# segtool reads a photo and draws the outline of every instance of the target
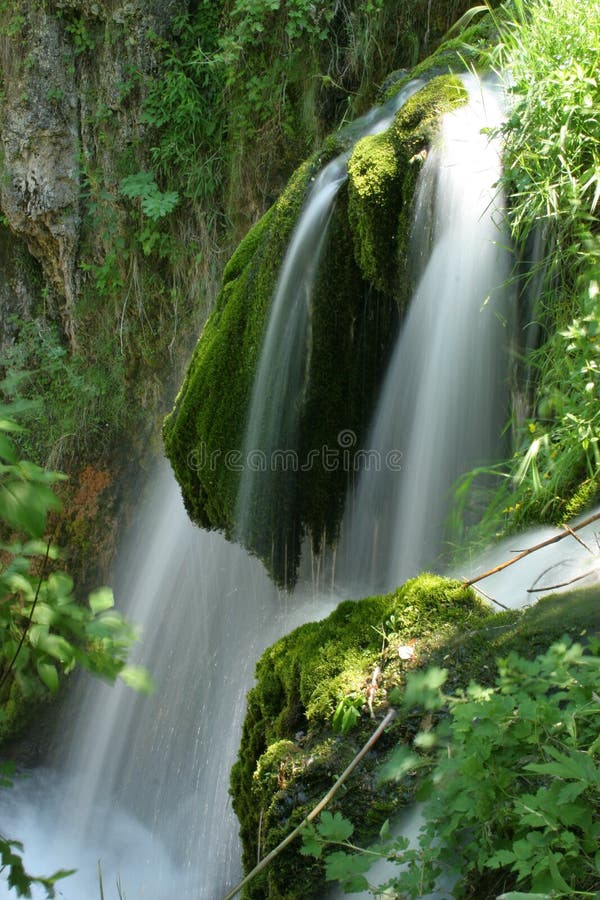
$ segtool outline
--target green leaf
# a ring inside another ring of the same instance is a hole
[[[57,510],[61,508],[60,502],[54,493],[45,485],[15,480],[0,486],[0,516],[13,528],[27,532],[31,537],[41,537],[45,530],[48,511]]]
[[[74,650],[72,646],[65,638],[60,635],[54,634],[45,634],[41,633],[37,639],[34,645],[37,649],[58,660],[62,663],[69,663],[73,658],[74,654]]]
[[[318,833],[325,839],[332,841],[342,842],[346,840],[353,834],[354,828],[353,824],[338,812],[332,814],[326,811],[321,814],[317,829]]]
[[[551,900],[551,895],[548,894],[515,892],[509,892],[498,896],[497,900]]]
[[[142,199],[142,210],[151,220],[155,221],[168,215],[177,205],[179,201],[179,195],[176,191],[164,192],[157,191]]]
[[[54,600],[70,597],[74,588],[73,580],[70,576],[63,572],[53,572],[48,578],[47,582],[48,592],[53,596]]]
[[[337,851],[327,856],[326,861],[326,877],[328,881],[336,880],[340,881],[350,888],[353,892],[368,889],[368,882],[361,876],[371,868],[373,858],[365,854],[356,853],[350,854],[343,851]]]
[[[156,686],[152,678],[148,672],[144,667],[131,665],[125,665],[119,673],[119,678],[129,687],[141,693],[149,694],[153,692]]]
[[[133,175],[125,177],[120,181],[120,189],[122,194],[131,199],[148,196],[152,192],[157,190],[157,186],[152,172],[141,171]]]
[[[421,705],[430,710],[439,709],[445,702],[440,690],[446,681],[448,674],[448,670],[433,667],[424,672],[412,673],[407,681],[403,697],[403,704],[408,707]]]
[[[13,444],[4,434],[0,433],[0,457],[9,462],[15,464],[17,460],[16,452]]]
[[[37,670],[40,678],[53,695],[58,691],[59,683],[58,673],[54,665],[39,661],[37,664]]]
[[[392,839],[392,834],[390,826],[389,819],[386,819],[381,828],[379,834],[380,839],[384,841],[388,841]]]
[[[103,587],[92,592],[89,596],[89,605],[92,612],[96,615],[109,609],[114,606],[114,596],[111,588],[107,587]]]
[[[500,849],[485,861],[486,867],[495,869],[511,865],[516,859],[515,854],[510,850]]]
[[[427,763],[420,757],[415,754],[407,745],[400,744],[393,752],[387,761],[380,769],[378,780],[381,783],[393,780],[399,780],[409,773],[422,766]]]
[[[315,826],[310,823],[302,830],[302,837],[303,843],[300,849],[301,855],[307,856],[311,856],[315,858],[321,858],[324,845],[323,840],[319,838]]]

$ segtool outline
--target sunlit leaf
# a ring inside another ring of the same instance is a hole
[[[89,595],[89,606],[94,614],[98,614],[112,608],[114,605],[114,596],[111,588],[104,587],[96,590]]]
[[[55,666],[51,664],[39,661],[37,664],[37,669],[39,676],[42,681],[50,691],[51,693],[55,693],[58,691],[59,683],[59,679],[57,670]]]
[[[131,688],[141,693],[149,694],[153,692],[156,686],[152,678],[146,669],[140,666],[126,665],[119,671],[119,676],[124,683]]]

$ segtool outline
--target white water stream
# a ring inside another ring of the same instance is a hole
[[[97,861],[101,860],[106,900],[117,898],[117,877],[128,900],[219,900],[240,876],[238,830],[227,793],[229,774],[239,743],[246,693],[252,682],[254,665],[263,648],[301,622],[325,616],[340,598],[297,587],[293,597],[272,587],[259,562],[218,535],[200,531],[188,522],[169,468],[163,464],[153,480],[152,494],[123,552],[116,590],[119,605],[144,631],[138,657],[150,667],[158,686],[155,696],[143,699],[126,689],[82,681],[61,718],[62,752],[48,762],[48,770],[21,782],[7,794],[0,815],[0,830],[25,841],[27,865],[36,873],[76,865],[78,874],[60,884],[59,895],[69,900],[98,900]],[[496,290],[508,271],[502,235],[490,213],[498,154],[479,136],[480,127],[498,115],[493,94],[476,94],[473,107],[446,118],[444,148],[431,153],[426,165],[417,220],[429,235],[428,214],[435,205],[434,246],[422,244],[423,274],[387,379],[373,432],[373,446],[394,446],[405,452],[406,468],[399,486],[364,479],[346,533],[352,555],[360,557],[360,570],[346,569],[348,593],[359,597],[364,587],[374,587],[375,566],[384,565],[386,583],[393,584],[438,552],[445,514],[439,504],[459,471],[494,454],[499,431],[498,348],[504,340]],[[277,408],[254,410],[247,446],[260,446],[265,432],[277,435],[285,425],[269,423],[288,393],[302,391],[310,289],[289,261],[299,318],[294,341],[299,343],[298,357],[290,353],[290,388],[279,370],[255,392]],[[345,161],[336,160],[314,187],[304,211],[316,204],[297,252],[307,261],[306,238],[317,255],[335,192],[344,177]],[[523,577],[517,564],[489,591],[509,606]],[[552,559],[586,555],[572,540],[551,547]],[[486,318],[490,331],[470,330]],[[385,436],[385,418],[394,423],[390,435]],[[270,323],[263,354],[270,351]],[[289,346],[281,332],[274,343]]]
[[[261,494],[265,477],[273,477],[269,465],[266,472],[247,464],[253,453],[260,452],[268,462],[276,451],[293,451],[298,447],[297,434],[299,415],[308,380],[311,349],[311,331],[312,299],[321,257],[327,241],[329,225],[338,191],[347,178],[347,164],[351,154],[349,149],[326,165],[315,179],[308,193],[283,262],[273,298],[254,382],[242,458],[245,463],[239,491],[236,516],[237,532],[242,542],[251,530],[256,496]],[[383,106],[375,109],[349,126],[347,132],[353,144],[364,136],[381,132],[389,126],[396,112],[424,83],[414,79]]]
[[[470,103],[444,117],[439,143],[429,154],[419,180],[412,244],[420,276],[394,351],[366,446],[385,462],[395,452],[401,459],[400,467],[372,466],[363,472],[356,495],[349,498],[343,530],[340,576],[344,584],[360,585],[365,590],[389,590],[434,563],[442,547],[452,485],[463,472],[495,460],[501,453],[500,433],[508,414],[505,348],[510,338],[510,305],[504,287],[513,260],[503,224],[503,199],[496,186],[500,173],[499,145],[481,130],[499,125],[502,115],[499,91],[468,78]]]

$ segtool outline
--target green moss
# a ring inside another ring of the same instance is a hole
[[[364,277],[379,290],[395,297],[402,307],[408,299],[407,248],[412,206],[417,176],[428,148],[438,129],[441,115],[467,102],[467,93],[459,77],[448,75],[436,77],[405,103],[386,132],[365,137],[357,143],[348,165],[349,179],[349,219],[353,230],[355,258]]]
[[[246,413],[268,308],[284,253],[301,206],[312,164],[309,160],[295,174],[284,193],[241,243],[225,270],[224,282],[213,313],[208,320],[197,346],[172,412],[165,422],[163,432],[166,450],[180,484],[188,512],[198,524],[222,529],[229,534],[233,528],[239,474],[235,465],[226,465],[227,455],[242,448]]]
[[[566,633],[577,639],[600,632],[600,607],[597,587],[543,599],[532,608],[495,614],[477,600],[470,588],[427,573],[410,581],[392,594],[341,604],[327,619],[300,627],[267,649],[257,666],[257,684],[250,693],[239,758],[232,772],[231,793],[240,824],[246,869],[277,845],[312,809],[359,750],[374,727],[366,706],[356,729],[340,737],[331,730],[331,714],[338,699],[351,693],[365,695],[376,664],[383,670],[374,708],[381,713],[390,689],[403,685],[407,668],[437,665],[448,670],[447,690],[463,690],[472,680],[491,685],[496,675],[495,661],[513,650],[531,659]],[[371,839],[386,819],[414,797],[415,778],[382,786],[377,781],[377,770],[400,740],[409,742],[422,725],[422,711],[400,715],[329,806],[332,812],[339,810],[355,823],[358,842]],[[298,856],[298,846],[294,844],[245,890],[246,899],[323,897],[324,877],[321,865]],[[415,654],[410,663],[401,662],[397,648],[411,639]],[[382,650],[382,630],[388,637]]]
[[[375,666],[381,663],[383,627],[388,634],[393,626],[394,640],[392,655],[398,662],[397,644],[435,634],[439,637],[486,622],[490,615],[471,590],[439,576],[424,574],[390,594],[341,603],[327,619],[303,625],[266,650],[256,667],[257,684],[250,693],[239,758],[232,772],[231,785],[234,807],[240,820],[245,864],[250,869],[256,861],[258,824],[261,819],[261,855],[271,850],[330,788],[333,776],[343,770],[357,752],[373,725],[366,713],[355,733],[343,738],[331,732],[331,718],[338,701],[346,695],[364,693]],[[352,814],[362,822],[362,835],[371,834],[396,805],[411,795],[405,784],[383,792],[375,783],[374,758],[353,779],[347,793],[339,794],[335,807]],[[246,892],[247,898],[321,896],[322,870],[316,863],[312,869],[299,864],[294,847]],[[407,722],[397,725],[382,743],[389,750]],[[397,666],[389,671],[397,676]]]
[[[398,322],[397,301],[409,294],[406,276],[406,245],[419,156],[434,135],[440,114],[465,100],[462,82],[449,76],[434,80],[406,105],[386,134],[359,141],[351,158],[348,190],[339,190],[321,263],[313,291],[306,358],[308,370],[307,387],[299,405],[296,447],[282,443],[282,449],[296,451],[300,466],[270,470],[253,495],[251,525],[243,538],[249,550],[259,556],[279,583],[294,583],[303,536],[310,534],[317,549],[335,540],[356,452],[360,447]],[[300,167],[279,200],[242,241],[226,268],[216,308],[205,327],[174,408],[164,425],[165,448],[180,484],[188,512],[198,524],[234,534],[241,455],[253,381],[277,275],[317,157]],[[319,164],[347,141],[342,134],[331,141],[318,159]]]

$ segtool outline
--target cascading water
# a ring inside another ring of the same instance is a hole
[[[327,614],[337,601],[300,592],[292,598],[274,588],[259,562],[217,534],[201,531],[189,522],[168,464],[163,464],[153,479],[152,496],[124,556],[116,588],[117,598],[124,597],[127,616],[140,625],[144,636],[137,660],[148,666],[157,683],[156,694],[143,698],[121,685],[111,687],[87,680],[62,714],[59,726],[66,733],[61,749],[49,763],[55,771],[40,773],[14,787],[0,816],[0,830],[24,838],[32,870],[48,873],[60,867],[77,867],[78,873],[60,885],[61,896],[69,900],[96,900],[98,893],[97,862],[100,858],[106,897],[113,898],[118,877],[128,900],[212,900],[225,894],[240,874],[238,828],[228,797],[229,772],[236,756],[247,692],[251,686],[255,662],[264,648],[297,624]]]
[[[506,383],[503,347],[508,342],[504,328],[509,312],[505,288],[512,260],[503,226],[502,199],[496,186],[500,173],[499,147],[484,130],[499,125],[501,114],[498,91],[469,78],[470,104],[444,116],[439,142],[429,153],[420,177],[412,239],[418,282],[387,373],[367,447],[385,462],[395,453],[401,464],[365,467],[355,498],[349,500],[343,531],[340,578],[344,584],[361,585],[364,590],[391,589],[435,561],[441,547],[451,487],[460,474],[499,456],[501,428],[507,412]]]
[[[243,543],[252,529],[257,500],[265,491],[265,480],[277,477],[277,472],[270,463],[275,453],[296,449],[299,414],[309,372],[311,345],[311,309],[312,297],[337,193],[347,177],[347,163],[352,152],[348,149],[325,166],[315,179],[308,193],[284,260],[272,302],[252,392],[242,458],[245,462],[239,490],[236,519],[238,536]],[[362,137],[379,133],[388,127],[398,109],[422,86],[423,82],[417,79],[409,83],[381,108],[376,108],[347,128],[346,133],[352,145]],[[258,453],[268,462],[263,466],[252,464],[253,454]]]
[[[0,829],[25,841],[29,868],[43,872],[76,865],[80,873],[60,884],[60,895],[68,900],[97,900],[96,860],[101,859],[106,897],[114,897],[117,875],[129,900],[217,899],[235,882],[240,871],[237,826],[227,799],[228,774],[239,743],[241,720],[255,661],[263,648],[302,621],[321,617],[337,600],[297,588],[293,598],[273,588],[259,562],[218,535],[197,530],[186,518],[174,480],[165,465],[154,479],[153,499],[127,552],[116,596],[130,599],[124,611],[144,629],[140,657],[159,683],[156,695],[143,699],[121,688],[82,684],[62,717],[63,751],[50,761],[59,774],[45,772],[17,785],[0,814]],[[415,230],[429,234],[428,211],[435,205],[433,244],[420,244],[426,262],[388,377],[371,437],[371,447],[401,449],[406,467],[399,488],[366,472],[344,537],[363,570],[346,568],[348,593],[358,597],[373,573],[369,560],[382,567],[390,587],[438,551],[448,487],[461,470],[494,454],[498,431],[498,347],[503,340],[496,287],[505,280],[509,257],[492,211],[498,151],[479,132],[498,116],[494,93],[476,91],[470,108],[445,118],[443,146],[430,153],[422,179]],[[309,344],[310,288],[335,192],[345,177],[345,157],[332,162],[315,183],[288,254],[273,307],[256,382],[246,448],[269,447],[296,428],[287,413],[288,400],[301,395]],[[239,501],[241,524],[251,514],[253,485],[244,485]],[[362,123],[362,132],[386,126],[384,119]]]

